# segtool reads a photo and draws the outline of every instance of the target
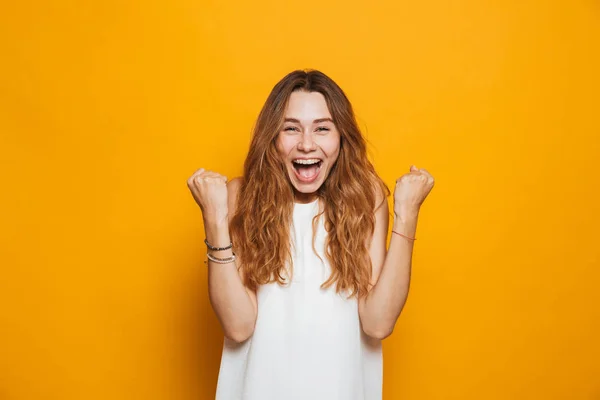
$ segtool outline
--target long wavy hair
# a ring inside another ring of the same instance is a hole
[[[352,296],[364,297],[370,288],[372,265],[368,247],[374,231],[375,222],[376,192],[385,193],[384,202],[391,191],[376,172],[372,164],[368,159],[366,142],[358,126],[351,104],[342,89],[329,77],[317,70],[297,70],[288,74],[274,86],[263,107],[255,124],[248,154],[244,164],[243,178],[237,197],[237,207],[230,224],[230,235],[238,256],[238,267],[242,269],[245,285],[255,291],[259,285],[276,281],[280,284],[286,284],[285,263],[293,264],[290,246],[290,232],[294,203],[294,188],[288,176],[285,163],[276,149],[276,140],[283,126],[287,104],[291,94],[295,91],[320,92],[324,97],[335,125],[340,134],[340,150],[338,158],[332,167],[329,175],[318,190],[317,195],[324,205],[323,211],[313,218],[313,251],[317,221],[324,213],[325,217],[324,225],[327,235],[325,241],[325,255],[331,267],[331,276],[320,286],[325,289],[336,283],[336,292],[347,291]]]

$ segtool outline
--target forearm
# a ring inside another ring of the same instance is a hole
[[[414,241],[392,233],[389,245],[378,281],[370,291],[364,303],[364,308],[361,313],[361,320],[364,331],[376,337],[383,338],[391,334],[408,296],[410,281]],[[393,230],[409,237],[415,237],[418,217],[418,212],[411,213],[394,219]]]
[[[237,262],[221,264],[208,260],[208,275],[209,297],[213,308],[223,328],[225,336],[237,341],[246,337],[253,330],[255,319],[255,310],[237,269]],[[207,242],[216,247],[226,247],[230,242],[229,228],[227,222],[215,223],[205,221],[205,231]],[[223,258],[229,257],[233,254],[232,249],[218,251],[206,250],[216,257]]]

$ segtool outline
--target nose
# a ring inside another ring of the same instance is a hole
[[[298,143],[298,148],[300,151],[304,151],[306,152],[316,150],[316,145],[313,134],[309,131],[305,131],[302,135]]]

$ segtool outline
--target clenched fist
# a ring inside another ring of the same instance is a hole
[[[421,205],[434,186],[434,179],[430,173],[422,168],[418,170],[414,165],[410,167],[410,172],[405,174],[396,180],[396,184],[394,194],[394,212],[396,217],[404,218],[406,216],[418,214]]]
[[[187,184],[196,202],[200,206],[205,223],[218,223],[227,222],[228,218],[228,206],[227,177],[212,171],[205,170],[202,168],[198,170],[188,179]]]

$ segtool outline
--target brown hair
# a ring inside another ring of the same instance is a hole
[[[255,291],[259,285],[275,281],[281,284],[285,283],[284,273],[286,260],[291,266],[290,231],[294,202],[294,189],[287,174],[286,167],[276,148],[277,137],[283,126],[284,115],[291,93],[299,90],[321,93],[325,99],[335,125],[340,133],[340,153],[328,176],[316,193],[324,205],[324,210],[313,219],[313,228],[321,215],[325,214],[324,226],[327,232],[325,254],[333,273],[321,287],[326,288],[336,283],[336,293],[346,289],[353,295],[363,296],[368,292],[372,267],[367,240],[372,237],[375,224],[376,190],[390,196],[390,190],[377,173],[367,157],[366,142],[360,131],[350,102],[342,90],[331,78],[317,70],[297,70],[288,74],[274,86],[263,107],[255,124],[248,154],[244,164],[243,180],[239,190],[236,211],[231,221],[230,230],[232,241],[238,254],[238,266],[242,268],[245,285]]]

